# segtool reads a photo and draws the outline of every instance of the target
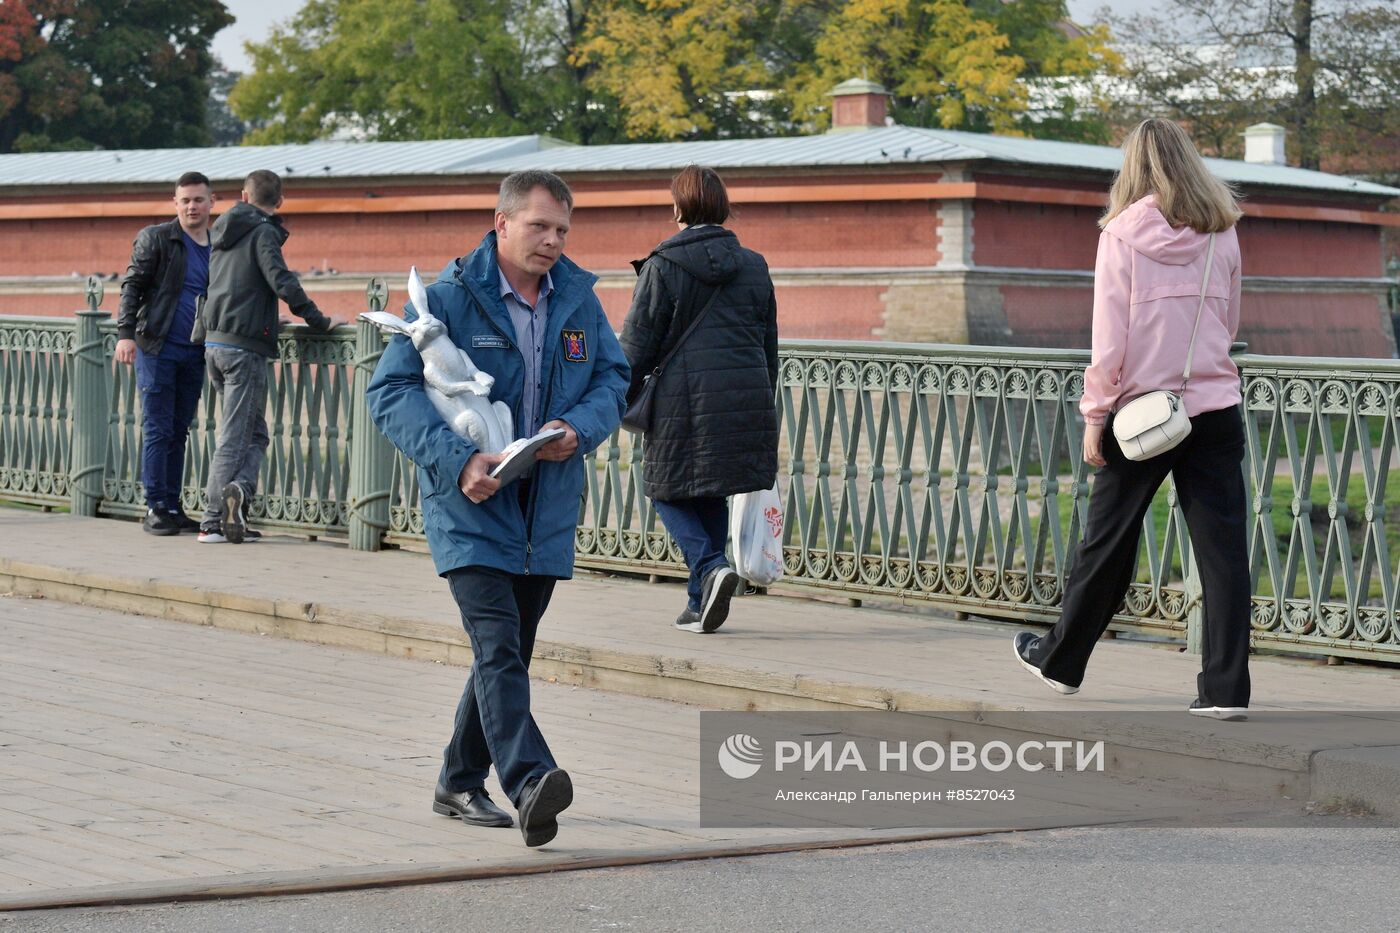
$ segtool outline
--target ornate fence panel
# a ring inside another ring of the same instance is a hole
[[[993,615],[1054,620],[1070,557],[1087,512],[1089,476],[1080,456],[1082,429],[1077,414],[1085,352],[861,343],[784,343],[779,395],[781,431],[779,482],[785,505],[785,582],[855,595],[882,595]],[[599,452],[586,493],[577,541],[579,564],[596,568],[683,572],[682,561],[641,494],[640,463],[617,436]],[[1171,632],[1184,632],[1188,611],[1186,571],[1191,567],[1183,520],[1168,486],[1144,526],[1139,572],[1117,620],[1122,624]]]
[[[785,583],[834,593],[880,595],[987,615],[1053,620],[1085,516],[1092,479],[1080,456],[1082,426],[1076,410],[1087,356],[1083,351],[790,341],[781,348],[779,484],[785,504]],[[1241,356],[1255,641],[1316,653],[1400,659],[1400,470],[1400,362]],[[355,547],[392,543],[422,545],[424,528],[413,466],[379,439],[355,446],[355,461],[375,468],[352,478],[353,386],[357,366],[362,386],[383,343],[379,333],[367,327],[323,337],[296,330],[281,340],[268,407],[272,445],[252,514],[265,527],[311,535],[346,535],[352,489],[363,510]],[[92,314],[82,319],[0,318],[0,498],[49,506],[73,503],[73,476],[95,470],[77,454],[74,421],[83,426],[84,450],[106,451],[99,509],[104,514],[140,514],[140,402],[131,368],[111,363],[115,328]],[[575,546],[580,567],[683,576],[683,561],[642,491],[640,444],[621,431],[590,456]],[[1118,626],[1190,635],[1200,607],[1185,522],[1169,482],[1148,512],[1140,543],[1136,577],[1116,618]],[[184,502],[191,514],[203,508],[204,482],[215,439],[217,400],[207,393],[193,429],[184,476]],[[105,343],[107,391],[89,393],[108,409],[106,419],[76,409],[74,359]],[[88,433],[94,428],[107,437],[94,447]]]
[[[46,506],[68,505],[70,495],[71,449],[72,361],[76,338],[74,320],[42,317],[0,317],[0,498]]]
[[[260,526],[312,535],[345,534],[348,510],[351,381],[355,357],[355,333],[347,327],[324,337],[296,327],[280,336],[278,359],[269,363],[272,368],[266,414],[271,442],[260,476],[258,493],[250,503],[250,515]],[[103,514],[138,515],[145,511],[144,491],[140,484],[141,412],[134,368],[110,362],[116,338],[114,323],[103,325],[108,347],[111,408]],[[206,389],[190,434],[184,469],[182,500],[187,512],[197,517],[206,505],[205,486],[217,436],[218,395]]]
[[[1256,641],[1279,643],[1334,655],[1400,655],[1400,473],[1393,477],[1400,426],[1400,363],[1310,358],[1246,357],[1244,371],[1247,442],[1246,470],[1250,500],[1250,551],[1253,585],[1253,619]]]

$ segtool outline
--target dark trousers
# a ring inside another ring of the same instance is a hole
[[[158,355],[148,355],[138,348],[135,363],[137,384],[142,404],[142,434],[141,477],[148,506],[154,509],[179,510],[181,503],[186,443],[190,425],[196,413],[204,381],[204,349],[202,345],[183,345],[167,342]]]
[[[729,512],[727,499],[723,497],[699,497],[667,501],[654,500],[654,505],[668,532],[681,549],[690,572],[687,590],[689,609],[698,613],[702,606],[703,579],[707,573],[726,562],[725,551],[728,534]]]
[[[1246,547],[1246,501],[1241,466],[1244,440],[1240,409],[1235,407],[1194,416],[1191,435],[1177,448],[1144,462],[1124,458],[1108,424],[1104,432],[1103,455],[1108,464],[1097,472],[1090,501],[1087,526],[1068,573],[1060,619],[1051,632],[1040,640],[1032,659],[1047,677],[1071,686],[1080,686],[1091,653],[1133,580],[1142,523],[1154,494],[1170,471],[1174,475],[1177,493],[1186,519],[1203,590],[1202,671],[1198,678],[1198,696],[1213,706],[1248,706],[1251,684],[1247,665],[1250,628],[1250,578]]]
[[[539,622],[547,607],[555,584],[555,578],[511,574],[491,568],[473,566],[450,571],[446,576],[473,649],[473,664],[457,709],[453,734],[446,747],[439,782],[452,794],[483,786],[490,766],[494,763],[502,789],[516,805],[528,781],[557,766],[531,714],[528,670]]]

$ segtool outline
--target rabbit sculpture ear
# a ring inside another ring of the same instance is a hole
[[[407,335],[411,333],[409,328],[404,320],[386,312],[375,311],[373,312],[363,312],[359,314],[359,318],[367,321],[388,332]]]
[[[411,304],[416,314],[420,317],[431,317],[426,290],[415,266],[412,266],[410,272],[407,288]]]

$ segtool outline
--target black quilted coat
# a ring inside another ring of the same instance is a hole
[[[734,233],[719,226],[692,226],[663,242],[648,258],[632,263],[640,275],[620,339],[633,372],[628,402],[639,392],[644,377],[652,372],[679,339],[716,289],[721,290],[701,323],[659,377],[652,426],[644,442],[644,485],[647,496],[665,501],[710,496],[724,496],[771,487],[776,477],[778,433],[775,394],[778,366],[776,304],[766,262],[759,254],[742,247]]]

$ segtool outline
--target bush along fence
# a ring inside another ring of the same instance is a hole
[[[1080,458],[1083,351],[844,342],[784,342],[778,399],[781,421],[779,484],[785,504],[785,584],[853,597],[881,596],[979,615],[1054,621],[1074,543],[1081,537],[1093,477]],[[1337,656],[1400,659],[1400,472],[1392,479],[1400,431],[1400,362],[1241,356],[1247,445],[1245,458],[1255,645]],[[251,515],[258,526],[278,532],[346,539],[355,550],[424,543],[415,472],[369,422],[364,392],[385,343],[375,327],[361,323],[324,336],[290,327],[280,340],[266,412],[272,441]],[[76,319],[0,317],[0,498],[84,515],[137,516],[145,510],[140,478],[140,400],[131,368],[113,363],[115,329],[95,279]],[[641,445],[621,431],[590,455],[575,548],[581,568],[661,575],[684,573],[680,554],[641,492]],[[1137,577],[1116,618],[1117,626],[1199,640],[1200,595],[1184,520],[1169,482],[1159,494],[1142,533]],[[217,401],[207,392],[192,428],[184,476],[184,505],[198,512],[217,427]],[[388,290],[379,280],[370,284],[367,305],[382,309]]]

